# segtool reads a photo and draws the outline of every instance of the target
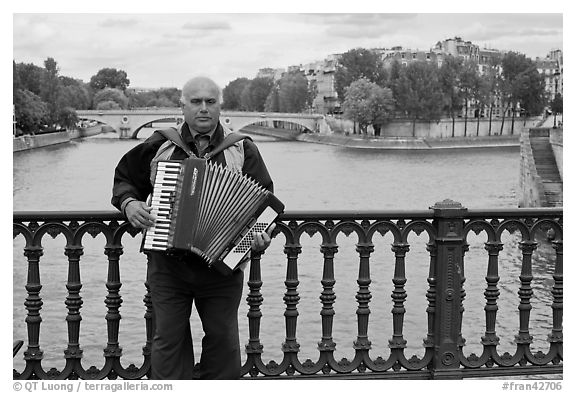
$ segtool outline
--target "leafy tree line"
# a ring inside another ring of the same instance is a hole
[[[477,62],[456,57],[447,56],[440,67],[435,62],[421,61],[413,61],[403,66],[395,60],[387,70],[377,55],[368,50],[360,48],[351,50],[343,54],[336,69],[335,78],[335,88],[342,101],[344,116],[358,124],[360,133],[365,133],[368,126],[372,125],[376,135],[379,135],[381,126],[391,119],[397,117],[412,119],[414,127],[417,120],[434,121],[446,116],[452,117],[452,131],[454,136],[455,118],[463,113],[464,121],[464,134],[474,132],[468,129],[468,108],[475,108],[476,133],[478,133],[480,116],[489,116],[491,129],[493,111],[498,104],[503,110],[499,133],[502,133],[506,113],[511,112],[513,130],[515,118],[520,114],[524,116],[534,116],[542,114],[545,107],[551,104],[551,97],[546,97],[544,76],[539,73],[534,62],[523,54],[509,52],[486,66],[484,72],[480,73]]]
[[[17,133],[34,133],[51,132],[60,128],[74,128],[78,122],[76,110],[93,109],[128,109],[142,107],[175,107],[179,105],[180,90],[173,88],[161,89],[150,91],[137,91],[129,88],[130,81],[125,71],[112,68],[103,68],[92,76],[88,84],[80,80],[61,75],[57,62],[52,58],[47,58],[44,62],[44,67],[40,67],[33,64],[17,63],[13,61],[13,93],[14,115],[16,123]]]

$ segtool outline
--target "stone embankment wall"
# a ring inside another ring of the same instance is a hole
[[[334,134],[328,135],[317,133],[304,133],[297,136],[298,141],[348,147],[360,149],[376,149],[389,150],[398,149],[419,150],[442,149],[482,148],[505,147],[519,147],[519,135],[509,135],[486,137],[466,137],[444,138],[413,138],[391,137],[379,137],[359,135],[354,135]]]
[[[550,142],[556,159],[556,163],[560,174],[563,180],[563,128],[558,128],[556,129],[550,129]]]
[[[520,137],[520,173],[518,199],[518,203],[519,207],[537,207],[541,206],[544,198],[544,190],[542,182],[540,178],[537,174],[536,167],[530,144],[529,135],[529,130],[525,130]]]
[[[478,137],[500,135],[520,135],[522,129],[526,128],[535,127],[538,123],[542,121],[542,117],[532,117],[530,118],[516,118],[512,129],[512,118],[505,118],[503,129],[502,127],[502,118],[493,118],[492,121],[486,118],[477,119],[473,118],[466,119],[458,118],[454,120],[454,132],[452,119],[448,118],[442,119],[438,121],[417,121],[414,123],[408,120],[394,120],[381,127],[381,137],[425,138]],[[352,121],[331,116],[326,116],[326,121],[330,126],[334,133],[344,133],[353,134],[354,124]],[[373,135],[373,129],[369,126],[368,133]]]
[[[563,129],[534,128],[533,130],[527,129],[522,132],[520,139],[520,174],[518,198],[519,203],[519,207],[541,207],[546,205],[546,193],[544,181],[548,181],[539,176],[536,166],[535,159],[530,140],[530,133],[534,136],[545,135],[549,135],[549,140],[560,177],[563,178],[563,168],[562,161],[563,155],[562,151],[563,147]]]
[[[68,143],[72,139],[91,136],[99,134],[101,131],[101,126],[95,126],[95,127],[71,130],[46,134],[30,135],[25,135],[13,138],[13,152],[21,151],[64,143]]]
[[[13,138],[13,152],[21,151],[53,145],[62,143],[66,143],[70,141],[70,135],[66,132],[58,132],[56,133],[45,134],[35,135],[25,135]]]

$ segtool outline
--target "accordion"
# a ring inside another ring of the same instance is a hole
[[[190,252],[199,256],[212,267],[225,274],[230,274],[246,262],[253,238],[253,233],[267,230],[276,218],[284,210],[284,206],[273,194],[245,175],[232,171],[221,165],[197,158],[188,158],[182,161],[159,161],[149,205],[153,208],[151,213],[157,217],[154,226],[145,231],[142,249],[146,251],[164,251],[172,253]]]

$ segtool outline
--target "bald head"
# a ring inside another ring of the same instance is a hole
[[[202,76],[198,76],[191,79],[186,82],[183,87],[182,92],[181,98],[181,102],[184,103],[191,97],[191,94],[200,89],[211,90],[215,92],[220,101],[221,94],[220,87],[211,79],[207,77]]]
[[[186,123],[194,130],[203,134],[209,133],[215,129],[219,121],[220,111],[220,102],[221,94],[219,86],[212,80],[206,77],[196,77],[191,79],[183,86],[181,99],[182,109]]]

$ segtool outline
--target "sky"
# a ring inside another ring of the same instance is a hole
[[[411,49],[429,50],[439,41],[457,36],[482,47],[521,52],[532,58],[545,56],[552,49],[563,48],[563,13],[509,13],[506,7],[501,7],[506,13],[478,13],[469,11],[434,13],[427,7],[413,7],[406,12],[390,12],[358,6],[359,13],[344,9],[320,8],[334,13],[306,13],[313,8],[300,7],[292,12],[277,11],[269,12],[267,8],[244,7],[232,13],[196,12],[176,12],[170,8],[161,11],[134,9],[111,13],[104,7],[96,12],[85,12],[77,7],[65,8],[58,12],[37,12],[43,6],[22,12],[15,10],[13,14],[13,60],[17,63],[31,63],[41,66],[48,57],[55,58],[61,74],[88,82],[101,68],[114,68],[126,71],[132,87],[149,88],[172,87],[180,88],[187,79],[199,74],[211,77],[222,87],[238,77],[254,78],[260,68],[281,68],[318,61],[332,54],[345,52],[351,49],[400,46]]]

